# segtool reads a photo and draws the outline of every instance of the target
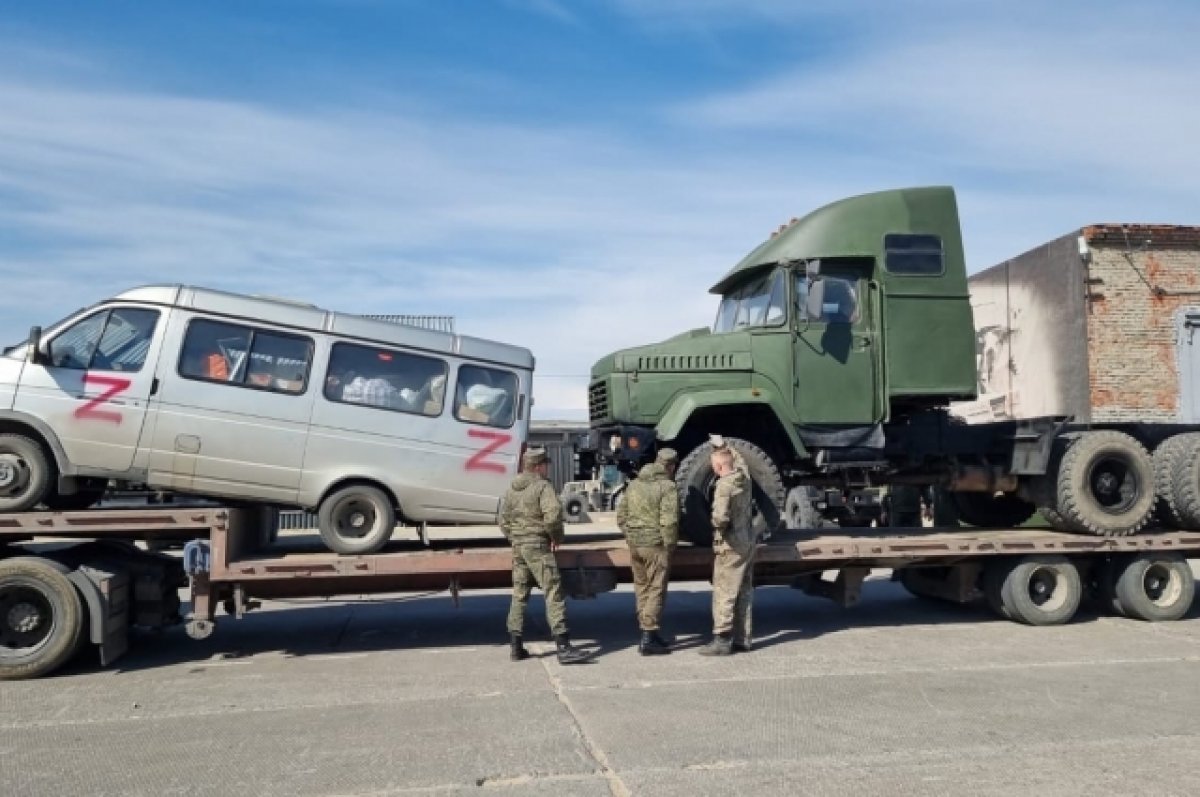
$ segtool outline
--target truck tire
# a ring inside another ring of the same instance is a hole
[[[788,529],[815,529],[832,525],[823,519],[813,502],[818,493],[817,489],[809,486],[802,486],[794,488],[787,493],[784,510],[784,515]]]
[[[711,500],[716,478],[711,466],[712,445],[706,441],[687,455],[680,464],[676,479],[682,507],[681,536],[697,546],[710,547],[713,541],[713,531],[711,523]],[[727,444],[740,453],[745,462],[753,485],[754,527],[760,538],[776,530],[782,516],[785,502],[785,491],[782,478],[774,462],[762,449],[750,442],[737,438],[726,437]]]
[[[972,526],[981,527],[997,527],[1004,528],[1018,526],[1029,520],[1037,510],[1034,504],[1008,493],[991,494],[983,492],[973,492],[961,491],[950,493],[953,505],[960,520]]]
[[[57,563],[36,557],[17,557],[0,561],[0,681],[39,677],[56,670],[78,652],[84,627],[83,605],[78,592]]]
[[[1143,553],[1122,561],[1118,560],[1107,573],[1111,585],[1107,592],[1111,597],[1113,608],[1126,617],[1152,622],[1178,620],[1187,613],[1193,602],[1195,591],[1195,577],[1188,562],[1181,555],[1166,553]]]
[[[44,449],[36,440],[21,434],[0,434],[0,512],[19,512],[31,509],[43,501],[53,482],[54,469]]]
[[[1200,434],[1190,433],[1171,438],[1168,442],[1177,441],[1178,451],[1171,462],[1173,472],[1167,495],[1173,518],[1178,524],[1175,528],[1195,529],[1200,528]]]
[[[392,536],[396,522],[396,512],[389,497],[380,489],[365,485],[351,485],[332,493],[322,501],[318,510],[318,522],[320,537],[331,550],[339,554],[354,555],[373,553],[383,548]]]
[[[1019,560],[1005,572],[999,588],[999,598],[1003,616],[1018,622],[1036,626],[1058,625],[1068,622],[1077,612],[1083,596],[1083,586],[1079,571],[1071,561],[1062,556],[1028,556]]]
[[[1155,478],[1156,502],[1155,514],[1162,524],[1168,528],[1186,528],[1185,522],[1181,516],[1178,507],[1178,499],[1174,484],[1174,480],[1181,456],[1190,449],[1195,455],[1200,436],[1192,434],[1184,434],[1168,438],[1155,448],[1152,458]]]
[[[1148,524],[1155,505],[1154,472],[1152,460],[1143,446],[1131,436],[1118,431],[1103,430],[1083,433],[1071,442],[1062,457],[1055,475],[1055,504],[1052,508],[1061,519],[1066,530],[1105,536],[1119,536],[1135,534]]]

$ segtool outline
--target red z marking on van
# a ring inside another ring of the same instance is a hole
[[[102,393],[76,409],[74,413],[74,417],[81,420],[95,420],[104,421],[120,424],[123,416],[117,411],[103,409],[99,408],[127,390],[132,384],[131,380],[126,378],[103,376],[86,373],[83,379],[85,387],[89,385],[96,385],[105,389]]]
[[[506,466],[498,462],[488,461],[488,458],[512,440],[512,435],[504,433],[473,428],[469,428],[468,433],[469,437],[491,441],[465,462],[464,469],[468,471],[484,471],[502,474],[507,472]]]

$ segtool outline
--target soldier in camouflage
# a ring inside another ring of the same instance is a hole
[[[511,643],[511,660],[519,661],[529,657],[522,643],[525,611],[534,583],[544,592],[547,618],[556,642],[558,659],[562,665],[585,661],[586,654],[570,646],[561,580],[554,553],[564,539],[562,506],[551,484],[547,479],[549,460],[544,450],[529,450],[522,459],[523,471],[514,481],[502,501],[500,515],[500,528],[513,547],[513,595],[507,622]]]
[[[753,478],[748,465],[743,455],[739,450],[720,434],[709,434],[709,442],[712,452],[726,451],[732,456],[734,468],[744,474],[749,483]],[[757,507],[762,514],[763,530],[764,539],[770,538],[773,532],[782,527],[784,519],[779,509],[770,501],[760,501]]]
[[[750,651],[752,643],[753,566],[757,547],[757,541],[751,523],[752,486],[745,472],[736,468],[735,461],[730,451],[715,451],[712,455],[712,468],[719,478],[715,488],[712,512],[714,536],[713,608],[714,638],[700,653],[707,656],[728,655],[736,651]]]
[[[655,462],[645,465],[627,488],[617,510],[617,523],[625,536],[629,547],[639,625],[641,632],[639,651],[642,655],[658,655],[670,653],[670,648],[659,632],[669,577],[670,559],[677,545],[680,508],[679,496],[673,479],[678,463],[678,455],[673,449],[665,448],[658,452]]]

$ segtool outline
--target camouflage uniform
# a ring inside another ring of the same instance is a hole
[[[731,638],[735,648],[748,649],[752,642],[753,567],[758,543],[751,525],[751,484],[744,471],[736,470],[718,479],[713,500],[712,521],[714,533],[713,613],[714,633],[719,638]]]
[[[643,632],[655,632],[659,630],[668,582],[671,555],[677,545],[680,507],[677,489],[663,462],[674,462],[677,456],[671,449],[664,449],[656,462],[644,466],[636,478],[627,488],[617,511],[617,522],[629,545],[639,625]]]
[[[513,545],[513,593],[507,624],[510,634],[520,636],[523,631],[525,610],[534,584],[541,588],[545,596],[547,620],[555,637],[567,634],[566,613],[560,575],[554,555],[550,548],[551,542],[560,543],[564,537],[562,506],[550,482],[535,473],[525,472],[516,478],[503,499],[500,517],[500,529]]]
[[[747,462],[739,450],[728,442],[721,434],[709,434],[709,443],[713,451],[728,450],[732,456],[734,469],[743,473],[753,488],[753,481]],[[762,516],[764,538],[768,538],[782,526],[783,518],[779,508],[771,500],[758,501],[757,507]],[[751,504],[755,506],[752,499]]]

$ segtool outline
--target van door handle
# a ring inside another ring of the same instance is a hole
[[[159,387],[159,380],[157,377],[153,377],[151,385],[149,395],[153,396],[157,394]]]

